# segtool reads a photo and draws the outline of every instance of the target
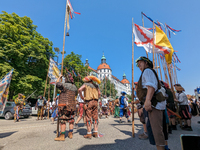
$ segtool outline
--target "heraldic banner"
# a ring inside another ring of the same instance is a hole
[[[0,116],[1,116],[4,110],[8,95],[9,91],[9,87],[11,80],[13,72],[14,69],[13,69],[3,77],[0,81],[0,100],[1,98],[0,105]]]

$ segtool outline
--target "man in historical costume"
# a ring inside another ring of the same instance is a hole
[[[108,113],[108,100],[105,94],[102,100],[102,115],[106,115],[106,118],[109,118],[107,117]]]
[[[76,99],[78,103],[79,109],[79,116],[75,123],[75,127],[78,128],[78,123],[83,117],[84,123],[86,123],[85,118],[85,116],[84,111],[85,111],[83,107],[84,105],[84,100],[82,99],[81,98],[79,94],[78,93],[77,99]],[[82,92],[83,97],[84,96],[84,92]]]
[[[144,108],[146,109],[141,109],[138,111],[144,111],[145,117],[145,121],[147,128],[149,140],[151,145],[156,145],[157,149],[158,150],[168,150],[167,139],[168,139],[166,122],[165,113],[166,104],[165,89],[161,87],[157,74],[153,68],[153,63],[148,58],[144,57],[139,57],[136,61],[137,65],[141,71],[142,72],[140,78],[138,82],[137,91],[137,97],[138,97],[140,101],[144,103]]]
[[[79,94],[82,100],[83,99],[84,99],[85,103],[84,107],[86,114],[87,132],[86,136],[85,134],[84,137],[85,138],[91,138],[92,136],[96,138],[98,137],[98,103],[98,99],[99,99],[101,94],[99,89],[98,85],[93,82],[97,82],[99,84],[101,83],[99,79],[97,77],[93,76],[88,76],[83,79],[84,83],[85,82],[79,89]],[[91,130],[93,122],[94,126],[93,134],[92,134]],[[84,92],[84,96],[83,98],[82,92],[83,90]]]
[[[119,112],[120,110],[119,105],[119,100],[117,95],[114,103],[115,107],[115,112],[114,117],[120,118],[119,117]]]
[[[14,101],[16,105],[14,108],[15,112],[14,117],[14,122],[19,121],[20,121],[19,118],[21,116],[19,116],[23,110],[23,106],[25,105],[25,96],[23,94],[19,93],[18,96]]]
[[[182,118],[183,119],[185,124],[184,125],[182,128],[183,130],[192,131],[193,131],[191,127],[191,114],[189,113],[188,100],[188,99],[185,93],[183,92],[185,91],[183,87],[179,84],[175,84],[174,86],[177,92],[175,95],[176,97],[175,101],[179,103],[179,114]]]
[[[122,123],[122,118],[125,114],[126,119],[127,117],[127,122],[132,122],[129,120],[128,111],[127,113],[128,101],[126,99],[125,94],[126,96],[126,92],[122,91],[121,93],[122,95],[119,99],[120,115],[119,113],[120,117],[119,123]]]
[[[59,96],[58,107],[58,111],[60,127],[61,132],[60,136],[54,139],[56,141],[64,141],[65,139],[66,122],[69,122],[69,129],[68,136],[71,140],[73,136],[73,133],[74,119],[76,108],[76,104],[75,97],[77,94],[77,88],[74,83],[74,79],[72,78],[71,74],[65,74],[65,83],[60,82],[62,75],[58,78],[56,82],[56,86],[61,92]]]
[[[44,107],[43,109],[44,105],[44,100],[43,96],[39,96],[39,97],[36,103],[36,108],[37,106],[38,110],[37,116],[39,117],[37,119],[38,121],[40,116],[40,120],[43,120],[43,113]]]

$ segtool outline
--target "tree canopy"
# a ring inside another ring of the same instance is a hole
[[[68,55],[64,58],[64,63],[63,67],[64,72],[66,72],[65,68],[67,68],[68,71],[71,72],[74,78],[75,83],[78,89],[82,84],[83,84],[83,83],[82,79],[87,75],[88,75],[91,70],[87,68],[89,67],[88,66],[84,66],[82,60],[81,62],[81,58],[82,56],[78,54],[75,54],[74,52],[70,52],[72,53]],[[74,70],[75,74],[73,72]],[[77,75],[79,74],[80,76]]]
[[[112,83],[111,82],[108,78],[104,78],[100,85],[100,88],[102,96],[105,95],[108,97],[110,96],[114,98],[115,99],[117,92],[116,88],[115,90],[115,85]]]
[[[54,57],[54,53],[52,49],[53,43],[36,31],[37,26],[33,24],[33,22],[28,16],[20,17],[16,13],[9,14],[4,11],[0,15],[0,74],[0,78],[1,78],[14,67],[14,71],[10,86],[10,91],[9,98],[11,98],[15,95],[19,93],[29,94],[38,89],[37,94],[43,94],[44,86],[48,68],[49,60],[50,57]]]

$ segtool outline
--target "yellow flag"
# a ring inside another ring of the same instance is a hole
[[[167,63],[170,64],[171,64],[172,60],[172,57],[174,50],[170,42],[169,43],[169,39],[168,39],[166,34],[158,27],[156,25],[156,33],[155,44],[157,48],[157,46],[163,49],[165,49],[165,58]]]

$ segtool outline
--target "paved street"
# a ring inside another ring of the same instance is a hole
[[[135,116],[135,138],[132,138],[132,129],[131,124],[127,123],[125,118],[123,118],[123,123],[119,124],[117,119],[110,115],[109,119],[105,119],[105,117],[100,118],[99,133],[103,134],[103,137],[97,138],[88,139],[84,139],[83,136],[87,132],[82,121],[81,122],[78,129],[74,129],[74,134],[73,139],[66,138],[65,142],[57,142],[53,140],[56,136],[56,124],[51,124],[50,120],[37,121],[35,116],[25,119],[21,119],[21,122],[14,123],[13,120],[8,120],[0,119],[0,150],[45,150],[64,149],[77,150],[75,149],[86,150],[102,150],[107,149],[111,150],[124,149],[129,149],[142,150],[144,149],[149,150],[153,150],[156,148],[149,144],[148,140],[139,140],[137,135],[143,133],[142,125],[139,121],[138,116]],[[200,121],[200,117],[193,117],[192,122],[193,132],[181,130],[179,126],[177,131],[173,131],[173,134],[170,134],[168,143],[171,150],[181,150],[180,139],[180,134],[200,134],[200,124],[196,124],[199,119]],[[66,134],[67,137],[67,131]]]

